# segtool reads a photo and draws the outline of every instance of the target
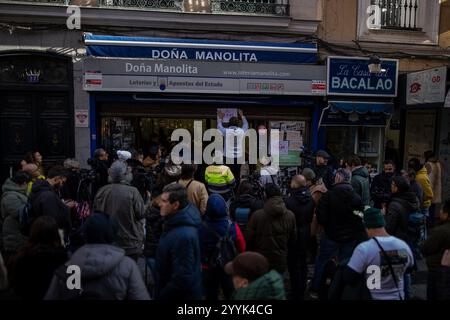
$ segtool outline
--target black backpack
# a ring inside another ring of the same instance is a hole
[[[21,232],[24,236],[29,236],[31,226],[38,216],[37,212],[34,209],[32,204],[29,199],[22,209],[19,209],[20,233]]]
[[[230,233],[230,228],[232,224],[229,220],[226,232],[224,236],[220,236],[217,232],[205,223],[203,224],[219,239],[214,249],[209,256],[207,262],[210,267],[215,268],[223,268],[227,263],[231,261],[236,257],[237,253],[236,247]]]

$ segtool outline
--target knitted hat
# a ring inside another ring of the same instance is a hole
[[[86,221],[83,226],[82,231],[85,241],[89,244],[110,244],[114,242],[119,227],[117,219],[108,215],[108,214],[100,212],[94,212]]]
[[[384,218],[380,209],[370,207],[364,211],[363,222],[366,228],[369,229],[373,229],[380,228],[385,226],[385,222]]]
[[[307,181],[313,181],[316,177],[316,175],[312,169],[308,168],[304,168],[301,174],[305,177]]]
[[[247,279],[251,282],[257,279],[265,274],[270,271],[269,264],[266,258],[262,255],[256,252],[244,252],[235,257],[233,261],[226,264],[224,269],[227,274],[239,276],[243,278]]]

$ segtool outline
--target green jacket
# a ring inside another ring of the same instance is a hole
[[[3,242],[4,249],[8,252],[15,252],[25,243],[27,238],[21,234],[20,230],[19,211],[22,210],[27,202],[27,198],[26,193],[27,189],[26,185],[22,187],[19,186],[10,179],[7,179],[2,187],[2,194],[0,206],[1,210],[0,229],[0,243]]]
[[[435,270],[440,267],[443,254],[446,249],[450,249],[450,221],[447,221],[434,228],[427,240],[424,243],[422,247],[422,252],[426,259],[427,266],[429,270]]]
[[[276,271],[272,270],[249,284],[247,287],[241,288],[235,291],[232,298],[234,300],[284,300],[286,299],[283,280],[280,274]]]
[[[352,171],[352,173],[351,184],[356,193],[360,196],[364,206],[369,205],[370,201],[370,193],[369,174],[368,169],[363,166],[358,168]]]

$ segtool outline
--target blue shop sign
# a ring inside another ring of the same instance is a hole
[[[264,63],[317,64],[317,45],[310,43],[277,43],[255,42],[208,40],[143,37],[135,37],[113,36],[95,35],[84,33],[84,42],[86,46],[87,56],[106,57],[143,58],[174,60],[184,60],[247,63]]]
[[[394,97],[397,95],[398,78],[398,60],[392,59],[381,59],[381,66],[384,71],[380,73],[372,74],[368,70],[369,58],[356,57],[328,57],[327,80],[327,95],[359,96]]]

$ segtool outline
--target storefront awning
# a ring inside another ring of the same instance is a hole
[[[315,64],[317,63],[317,45],[312,43],[277,43],[209,40],[166,38],[144,37],[104,36],[85,33],[84,40],[86,47],[87,56],[107,57],[147,58],[169,60],[178,60],[182,61],[186,60],[209,61],[232,62],[257,62]]]
[[[334,113],[338,112],[342,112],[348,114],[354,113],[361,114],[365,114],[369,113],[374,114],[378,114],[382,113],[386,115],[390,115],[394,112],[394,107],[393,103],[377,102],[344,102],[330,101],[329,104],[330,108],[330,112]]]
[[[323,110],[319,124],[319,126],[368,126],[383,127],[387,125],[387,121],[394,112],[394,107],[393,103],[385,102],[364,102],[342,101],[329,101],[328,107]]]

